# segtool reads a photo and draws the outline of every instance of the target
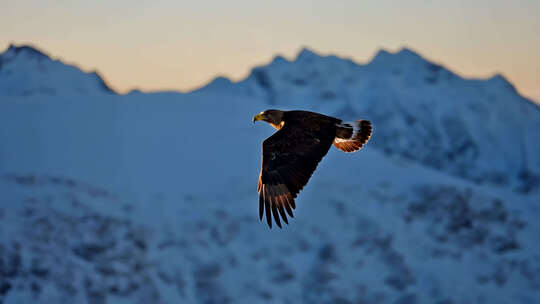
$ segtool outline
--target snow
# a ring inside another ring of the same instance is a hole
[[[219,77],[213,84],[190,93],[156,93],[104,94],[91,78],[80,78],[89,93],[75,92],[68,82],[43,82],[35,69],[21,69],[15,77],[34,77],[36,86],[55,85],[56,95],[38,93],[22,96],[0,89],[0,300],[6,303],[402,303],[532,303],[540,301],[539,192],[534,180],[540,166],[536,131],[540,126],[538,109],[510,89],[501,76],[488,80],[464,80],[443,68],[429,67],[424,59],[409,49],[394,54],[381,51],[370,64],[362,65],[333,56],[322,57],[305,48],[293,62],[277,56],[268,66],[256,68],[248,78],[235,84]],[[349,155],[332,147],[297,200],[295,216],[284,229],[271,229],[259,221],[256,185],[260,167],[261,142],[276,130],[264,124],[252,125],[252,116],[268,108],[300,108],[352,119],[371,119],[374,127],[373,136],[361,151]],[[526,168],[530,173],[528,191],[524,191],[516,170]],[[502,172],[507,182],[492,181],[488,170]],[[29,66],[32,59],[9,58],[17,66]],[[435,71],[442,80],[435,84],[423,80]],[[60,64],[44,57],[42,65]],[[3,84],[4,65],[0,69],[0,88]],[[465,147],[453,156],[454,146]],[[468,153],[467,144],[476,147]]]
[[[348,119],[368,119],[373,121],[376,135],[371,143],[389,155],[398,154],[424,164],[473,181],[487,181],[524,190],[530,188],[531,180],[539,180],[540,145],[538,140],[531,139],[529,134],[538,134],[540,123],[539,107],[516,93],[515,88],[500,74],[487,80],[463,79],[440,65],[430,62],[407,48],[394,54],[381,50],[370,63],[362,65],[332,56],[319,56],[308,50],[303,50],[294,62],[255,67],[249,77],[237,85],[244,89],[246,95],[264,99],[273,107],[283,105],[289,108],[304,108]],[[524,182],[519,177],[525,171],[534,177]]]
[[[71,65],[67,65],[58,60],[52,60],[49,56],[38,50],[29,46],[20,46],[10,45],[8,49],[0,55],[0,91],[2,96],[14,96],[49,95],[51,96],[68,94],[72,95],[89,94],[97,95],[114,93],[96,72],[86,73],[81,72],[77,67]]]

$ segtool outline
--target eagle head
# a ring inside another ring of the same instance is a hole
[[[261,120],[266,122],[273,126],[275,128],[279,130],[284,125],[283,116],[284,112],[280,110],[270,109],[269,109],[258,114],[253,117],[253,121],[254,123],[257,121]]]

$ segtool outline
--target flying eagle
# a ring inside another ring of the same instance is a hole
[[[336,118],[308,111],[285,111],[270,109],[253,116],[253,122],[261,120],[266,122],[278,130],[278,131],[264,141],[262,145],[262,165],[258,182],[259,202],[259,214],[261,221],[265,209],[267,223],[272,229],[272,214],[277,225],[281,228],[280,215],[284,222],[289,224],[285,211],[290,217],[294,217],[292,211],[295,207],[294,199],[301,189],[305,186],[321,160],[327,153],[333,143],[335,147],[345,152],[353,152],[359,150],[369,139],[372,133],[371,121],[361,120],[353,122],[345,122]]]

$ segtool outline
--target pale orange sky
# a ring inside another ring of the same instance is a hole
[[[220,74],[235,80],[245,77],[253,66],[267,62],[278,53],[291,58],[305,45],[323,54],[334,54],[349,57],[360,63],[368,62],[378,49],[396,50],[406,46],[466,77],[488,77],[500,72],[515,84],[520,93],[540,102],[540,1],[534,0],[429,1],[425,0],[397,1],[334,1],[308,0],[260,2],[244,0],[219,1],[156,1],[141,3],[126,0],[108,1],[79,1],[57,0],[46,1],[28,0],[10,1],[0,0],[0,49],[4,49],[12,42],[17,44],[30,43],[49,53],[52,57],[76,64],[86,70],[98,70],[113,88],[123,93],[135,88],[146,90],[189,90],[200,86]]]

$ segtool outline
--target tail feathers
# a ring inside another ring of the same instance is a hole
[[[372,133],[372,129],[371,122],[367,120],[359,120],[354,122],[343,122],[337,125],[337,129],[336,136],[333,143],[335,147],[345,152],[353,152],[359,150],[369,139]]]

